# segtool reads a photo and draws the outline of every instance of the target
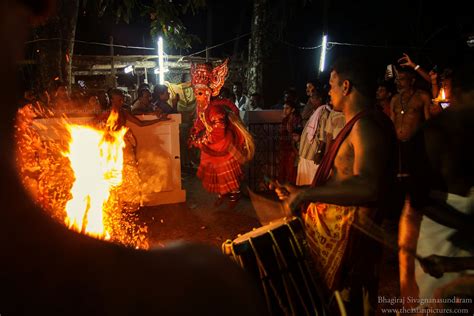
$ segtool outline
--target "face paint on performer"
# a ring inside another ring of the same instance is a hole
[[[207,105],[209,103],[211,95],[211,91],[209,87],[201,85],[198,85],[193,89],[196,100],[198,104],[205,104]]]

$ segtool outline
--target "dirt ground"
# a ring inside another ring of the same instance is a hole
[[[222,204],[218,207],[213,206],[217,196],[206,192],[202,187],[200,182],[193,174],[183,174],[182,179],[183,186],[186,191],[186,202],[177,204],[160,205],[152,207],[146,207],[141,210],[141,218],[148,224],[149,238],[150,246],[160,247],[170,242],[178,240],[209,244],[220,248],[223,242],[228,239],[234,239],[239,234],[246,233],[252,229],[260,226],[250,201],[247,197],[243,196],[234,208],[230,209],[227,201]]]
[[[192,172],[183,173],[182,180],[183,186],[186,191],[187,198],[185,203],[162,205],[140,209],[140,218],[148,227],[149,242],[151,247],[163,247],[168,243],[179,240],[212,245],[221,249],[222,243],[229,239],[235,239],[238,234],[243,234],[261,226],[257,218],[249,197],[244,195],[233,209],[230,209],[227,201],[218,207],[214,206],[216,196],[205,191],[202,187],[200,182]],[[390,249],[384,249],[383,260],[379,290],[379,296],[390,297],[399,297],[398,273],[398,261],[396,255]],[[396,235],[396,225],[392,223],[386,223],[386,229]],[[392,307],[396,306],[384,306],[380,305],[378,309],[377,315],[387,315],[380,312],[380,307]]]

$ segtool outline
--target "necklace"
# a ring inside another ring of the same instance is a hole
[[[401,110],[400,112],[403,116],[406,113],[405,108],[406,105],[407,107],[411,99],[414,95],[416,91],[413,91],[413,92],[409,97],[405,104],[403,102],[403,94],[400,94],[400,100]]]

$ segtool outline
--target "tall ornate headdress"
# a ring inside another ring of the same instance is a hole
[[[220,90],[224,84],[228,71],[228,58],[222,64],[213,68],[210,63],[202,64],[191,64],[191,82],[193,86],[204,85],[208,87],[212,90],[212,96],[216,96],[219,94]]]

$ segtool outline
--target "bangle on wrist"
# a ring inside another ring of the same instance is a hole
[[[415,72],[416,71],[420,68],[420,65],[416,65],[414,68]]]

